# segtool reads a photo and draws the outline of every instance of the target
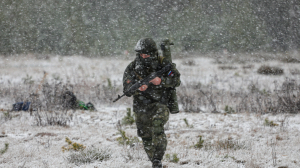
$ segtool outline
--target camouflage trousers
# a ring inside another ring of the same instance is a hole
[[[167,143],[166,134],[165,136],[164,130],[164,126],[167,122],[169,118],[169,110],[167,106],[159,103],[153,103],[143,107],[144,108],[138,111],[140,112],[135,112],[136,123],[137,127],[137,132],[138,136],[142,138],[144,147],[149,159],[152,161],[155,159],[163,160],[162,159],[166,149]]]

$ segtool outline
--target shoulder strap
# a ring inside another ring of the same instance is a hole
[[[137,74],[137,72],[133,70],[133,71],[137,77],[141,80],[143,78],[141,76]]]
[[[134,70],[135,68],[136,62],[136,58],[132,63],[133,63],[134,67],[133,65],[133,71],[137,77],[141,80],[143,78]]]
[[[161,56],[159,56],[158,59],[160,64],[162,64],[163,61],[165,57]]]

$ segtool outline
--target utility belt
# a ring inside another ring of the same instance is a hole
[[[142,100],[141,103],[141,104],[146,105],[153,103],[154,103],[154,101],[150,99],[144,99],[146,100]]]
[[[158,101],[143,97],[139,96],[137,99],[138,105],[144,106],[147,105],[158,102]]]
[[[159,103],[166,105],[168,104],[168,99],[165,99],[167,98],[163,96],[159,99],[161,100],[155,100],[148,98],[147,98],[143,96],[139,96],[135,99],[137,99],[138,104],[143,105],[147,105],[158,102]]]

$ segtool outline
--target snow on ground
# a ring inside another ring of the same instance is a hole
[[[178,164],[166,161],[162,162],[169,167],[254,167],[255,165],[261,167],[273,167],[274,161],[276,161],[276,166],[300,167],[300,115],[259,115],[246,113],[226,115],[222,114],[200,113],[186,113],[182,112],[175,115],[170,115],[170,119],[167,125],[166,132],[168,139],[168,145],[166,153],[172,155],[177,153],[179,160]],[[12,120],[1,123],[1,134],[8,136],[0,139],[2,147],[4,143],[9,143],[9,150],[0,157],[0,167],[17,167],[21,166],[30,167],[78,167],[65,159],[70,152],[62,152],[61,148],[66,145],[65,138],[67,137],[76,142],[97,148],[110,148],[112,156],[110,160],[77,166],[80,167],[122,167],[126,168],[133,167],[152,167],[146,156],[141,146],[133,147],[119,145],[115,138],[120,137],[116,128],[116,123],[124,117],[125,113],[125,108],[97,108],[101,109],[97,112],[76,111],[74,115],[72,123],[70,127],[51,126],[41,127],[33,125],[34,121],[34,117],[25,112],[15,112]],[[192,147],[197,143],[199,134],[203,137],[205,143],[216,144],[219,142],[225,142],[230,138],[236,145],[239,149],[218,149],[211,146],[211,149],[196,149]],[[137,136],[135,126],[124,126],[127,136]],[[265,119],[266,118],[279,124],[279,126],[269,127],[264,125]],[[185,117],[191,127],[187,126],[184,121]],[[283,125],[280,125],[282,120],[287,117]],[[132,155],[133,159],[128,159],[128,155]]]
[[[237,114],[211,113],[207,111],[199,113],[187,113],[182,111],[178,114],[171,114],[169,121],[165,126],[168,139],[167,154],[171,155],[176,154],[179,159],[178,163],[169,162],[166,158],[162,161],[168,168],[179,167],[242,167],[275,167],[286,166],[290,168],[300,167],[300,114],[279,114],[281,115],[244,113]],[[0,112],[0,151],[4,148],[4,143],[9,143],[9,148],[4,154],[0,155],[0,167],[6,168],[23,167],[85,167],[138,168],[143,167],[150,168],[151,166],[140,143],[130,146],[119,145],[116,139],[120,136],[117,129],[117,124],[126,114],[126,109],[130,104],[96,104],[97,112],[90,112],[78,110],[73,114],[73,118],[69,127],[53,126],[47,126],[43,127],[35,125],[35,117],[26,112],[13,112],[11,120],[4,121],[4,112]],[[20,83],[27,74],[37,81],[42,80],[44,70],[49,74],[49,78],[59,75],[63,80],[67,79],[71,82],[81,82],[81,79],[88,78],[88,81],[97,83],[105,81],[108,77],[118,85],[121,83],[123,72],[130,60],[92,59],[78,56],[66,57],[57,56],[47,60],[39,59],[28,57],[9,57],[0,59],[0,84]],[[262,63],[253,64],[255,68],[242,72],[240,65],[236,65],[238,69],[221,71],[216,64],[212,64],[212,59],[206,58],[194,58],[197,66],[189,66],[181,63],[185,60],[178,59],[174,61],[182,75],[182,81],[183,85],[189,82],[200,82],[204,84],[210,84],[221,89],[227,89],[246,86],[252,82],[257,82],[266,87],[273,87],[272,83],[276,81],[283,82],[286,77],[290,77],[289,68],[297,68],[300,64],[286,64],[276,61],[266,62],[270,65],[281,66],[286,71],[284,76],[263,76],[255,74],[257,69]],[[62,152],[62,147],[68,144],[64,141],[66,137],[75,142],[94,148],[105,149],[111,154],[111,158],[102,162],[94,162],[89,164],[77,165],[68,162],[67,158],[71,152]],[[136,136],[136,126],[122,126],[128,137]],[[193,147],[199,140],[200,135],[204,141],[204,147],[198,150]],[[11,109],[11,103],[1,100],[0,109]],[[272,127],[265,125],[266,119],[279,125]],[[292,77],[299,82],[299,76]],[[184,118],[188,121],[189,126],[185,123]]]
[[[112,59],[90,59],[85,57],[77,56],[67,57],[55,56],[48,59],[36,59],[32,56],[6,57],[0,60],[0,68],[1,76],[0,78],[1,82],[7,82],[9,79],[11,83],[18,82],[22,82],[22,79],[26,77],[27,75],[32,77],[33,80],[40,81],[43,77],[44,71],[48,73],[49,78],[58,77],[62,79],[66,82],[67,79],[71,83],[77,83],[87,78],[91,81],[100,82],[98,81],[105,80],[109,77],[113,80],[120,81],[122,80],[122,72],[124,68],[129,61],[118,60]]]

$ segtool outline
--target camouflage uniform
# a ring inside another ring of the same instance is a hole
[[[137,129],[138,136],[142,138],[143,142],[144,148],[150,160],[153,162],[154,159],[162,160],[164,154],[166,149],[167,144],[167,140],[164,131],[164,125],[168,120],[170,111],[168,107],[170,101],[170,96],[175,93],[169,91],[180,85],[180,74],[173,63],[172,69],[169,73],[164,74],[161,78],[162,80],[160,85],[156,85],[150,84],[146,91],[137,91],[132,95],[126,95],[129,96],[133,96],[133,110],[135,113]],[[157,71],[161,69],[170,62],[162,57],[159,57],[157,52],[156,45],[154,46],[155,42],[151,39],[154,43],[152,48],[155,48],[152,50],[140,51],[138,50],[135,60],[130,63],[127,67],[124,73],[123,77],[123,81],[124,91],[126,91],[131,85],[147,76],[152,72]],[[149,53],[151,56],[150,61],[148,61],[143,58],[141,58],[140,53]],[[177,101],[176,103],[177,107],[178,108]],[[170,103],[174,103],[174,101]]]

